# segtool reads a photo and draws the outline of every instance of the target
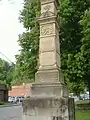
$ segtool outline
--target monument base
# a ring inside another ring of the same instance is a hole
[[[74,99],[70,98],[67,97],[67,98],[62,97],[58,99],[59,98],[51,98],[47,97],[49,98],[31,98],[24,100],[23,105],[23,113],[22,120],[75,120],[75,112],[74,107],[75,109],[74,104]]]
[[[48,96],[52,98],[53,96],[53,98],[68,97],[69,96],[68,93],[68,89],[66,85],[59,82],[55,83],[47,83],[33,84],[31,88],[30,89],[30,98],[34,98],[32,97],[37,98],[43,98],[41,97],[45,98],[48,98]]]
[[[68,90],[66,86],[66,85],[63,84],[59,82],[58,83],[38,84],[33,84],[30,90],[30,98],[29,98],[25,100],[24,99],[23,106],[23,113],[22,120],[75,120],[75,113],[73,112],[75,112],[74,108],[75,110],[74,103],[74,99],[68,97]]]
[[[43,82],[50,83],[54,83],[60,81],[62,83],[64,83],[64,78],[63,74],[60,70],[55,68],[56,69],[46,70],[38,70],[35,75],[35,83],[38,83],[36,84],[41,83],[45,83]]]

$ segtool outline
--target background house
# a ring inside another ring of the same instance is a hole
[[[32,84],[26,84],[24,85],[16,86],[12,86],[12,88],[9,92],[8,96],[14,96],[12,97],[19,96],[26,96],[24,97],[30,96],[30,86],[31,88]]]
[[[7,101],[8,99],[8,89],[6,85],[0,84],[0,101]]]

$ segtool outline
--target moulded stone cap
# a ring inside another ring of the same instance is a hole
[[[51,2],[55,2],[59,5],[60,4],[58,0],[40,0],[41,4],[50,3]]]

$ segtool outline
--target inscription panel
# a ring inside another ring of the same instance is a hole
[[[49,3],[51,4],[46,4],[41,6],[41,17],[49,17],[55,15],[55,10],[54,3]]]
[[[51,11],[51,4],[47,4],[49,5],[42,5],[41,8],[41,13],[49,11]]]
[[[55,37],[44,37],[46,38],[41,38],[40,43],[40,52],[48,51],[56,49],[55,48]]]
[[[50,35],[55,33],[54,27],[53,24],[46,24],[48,25],[44,25],[40,26],[40,36]]]
[[[51,65],[55,65],[56,61],[55,52],[43,52],[45,53],[41,53],[40,56],[40,66]]]
[[[47,82],[47,83],[51,82],[55,82],[59,81],[59,71],[49,71],[45,72],[38,72],[36,75],[36,82]]]

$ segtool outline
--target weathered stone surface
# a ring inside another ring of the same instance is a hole
[[[68,88],[64,85],[60,83],[54,83],[48,84],[50,83],[44,84],[46,83],[42,84],[33,84],[30,90],[30,97],[40,98],[44,97],[42,98],[55,98],[68,97]]]
[[[56,56],[55,52],[51,51],[46,52],[42,53],[40,55],[40,65],[44,66],[53,65],[51,66],[55,65],[56,61],[56,57],[55,54]]]
[[[46,67],[42,68],[44,67],[40,68],[42,69],[42,71],[38,71],[36,74],[36,78],[35,76],[36,83],[46,83],[44,82],[49,83],[53,83],[57,82],[61,81],[59,82],[64,83],[64,79],[63,75],[60,70],[56,69],[52,69],[56,67],[58,66],[54,66],[50,67],[52,66],[48,66]],[[51,67],[52,68],[51,70],[47,69]],[[44,69],[46,70],[43,70]]]
[[[74,99],[70,98],[72,99],[69,99],[68,104],[69,118],[69,120],[75,120],[75,108]]]
[[[43,36],[55,34],[54,24],[48,23],[50,24],[45,25],[47,24],[40,26],[40,36]]]
[[[24,101],[23,106],[24,111],[22,112],[24,113],[23,116],[23,120],[29,120],[36,119],[34,120],[38,119],[37,120],[43,119],[41,120],[45,119],[54,120],[52,119],[58,118],[60,120],[72,120],[74,119],[70,119],[68,118],[72,118],[72,114],[71,114],[69,109],[67,109],[71,106],[69,106],[70,104],[68,103],[73,101],[73,99],[65,98],[61,97],[60,99],[48,98],[45,99],[45,98],[38,99],[32,98]],[[74,105],[72,108],[72,112],[74,109]],[[75,117],[75,114],[73,114],[73,117]]]
[[[60,69],[61,65],[60,60],[60,52],[59,35],[59,27],[58,27],[59,25],[57,17],[57,4],[58,4],[56,0],[52,0],[46,1],[42,0],[44,1],[41,1],[41,15],[39,19],[38,20],[40,24],[40,39],[39,56],[39,69],[37,73],[36,74],[36,78],[35,76],[36,81],[42,82],[44,81],[45,83],[45,81],[49,83],[50,82],[59,82],[61,79],[60,74]],[[58,68],[59,70],[57,70]],[[48,71],[45,71],[46,70]]]
[[[55,50],[55,41],[54,37],[44,37],[46,38],[41,38],[40,45],[40,52],[44,52],[51,51]]]

